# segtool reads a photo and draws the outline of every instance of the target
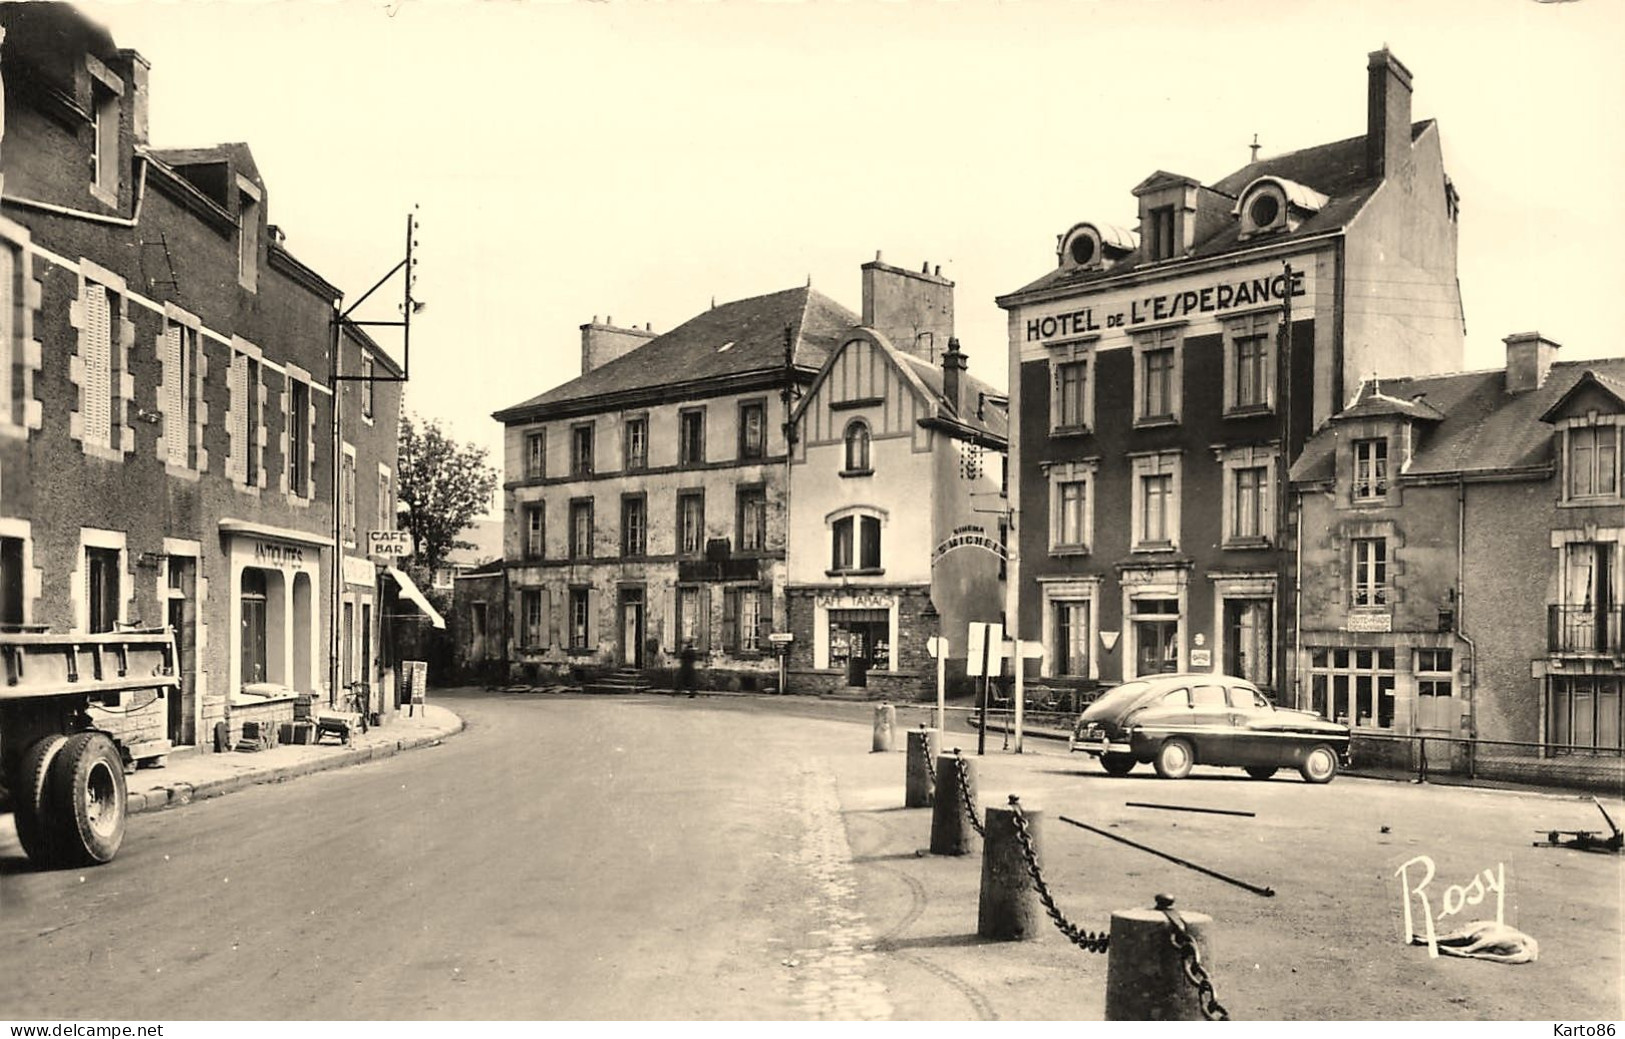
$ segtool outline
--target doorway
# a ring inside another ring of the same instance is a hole
[[[1133,605],[1136,675],[1146,675],[1174,672],[1179,669],[1179,601],[1174,599],[1135,600]]]
[[[883,670],[890,668],[890,611],[885,609],[831,610],[829,614],[829,642],[830,668],[845,669],[847,685],[854,687],[867,687],[867,672],[878,669]]]
[[[644,632],[645,628],[644,591],[642,587],[622,587],[618,592],[620,622],[618,626],[618,655],[622,666],[641,669],[644,665]]]
[[[267,681],[267,584],[265,572],[255,568],[244,568],[240,584],[241,614],[241,682],[242,686]]]
[[[168,556],[166,621],[173,634],[176,651],[176,669],[180,679],[180,687],[168,697],[168,738],[173,745],[190,745],[197,739],[192,725],[197,693],[196,647],[196,617],[195,588],[196,560],[188,557]]]

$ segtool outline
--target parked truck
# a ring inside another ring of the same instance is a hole
[[[135,758],[112,734],[97,728],[89,709],[93,704],[112,710],[139,708],[152,699],[176,695],[179,687],[174,641],[168,631],[136,631],[88,635],[23,632],[0,633],[0,781],[9,791],[18,837],[27,856],[42,866],[94,865],[111,861],[122,843],[127,816],[126,768]]]

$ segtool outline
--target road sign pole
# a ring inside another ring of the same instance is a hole
[[[937,710],[936,727],[939,732],[946,732],[945,717],[945,667],[947,655],[947,644],[946,637],[939,637],[937,642],[936,667]]]
[[[1014,753],[1020,754],[1023,750],[1024,690],[1024,662],[1021,643],[1018,638],[1013,645],[1012,664],[1014,668]]]

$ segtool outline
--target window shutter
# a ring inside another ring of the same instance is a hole
[[[111,446],[111,340],[110,307],[107,288],[92,282],[86,282],[82,399],[82,426],[84,443],[106,447]]]
[[[179,325],[170,322],[165,331],[163,346],[164,395],[162,405],[164,416],[163,431],[167,462],[184,467],[187,461],[188,419],[186,412],[185,373],[183,363],[181,330]]]
[[[725,589],[724,594],[724,603],[722,641],[725,648],[730,651],[737,651],[740,645],[739,630],[739,616],[740,592],[736,589]]]
[[[711,620],[711,589],[707,586],[702,586],[697,589],[695,598],[697,613],[696,631],[698,636],[696,649],[702,653],[709,653],[711,646],[710,638]]]
[[[247,356],[233,352],[228,378],[229,406],[231,417],[229,432],[230,440],[228,462],[228,471],[231,478],[238,481],[246,480],[248,443]]]
[[[14,411],[12,378],[18,345],[18,335],[15,291],[19,252],[8,243],[0,243],[0,423],[20,422],[24,417]]]

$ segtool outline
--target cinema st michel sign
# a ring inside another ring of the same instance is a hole
[[[1032,349],[1081,339],[1122,337],[1163,324],[1210,321],[1214,323],[1250,312],[1281,307],[1287,300],[1307,318],[1314,307],[1314,282],[1312,270],[1293,269],[1290,278],[1280,263],[1223,271],[1123,289],[1120,293],[1091,296],[1085,305],[1077,299],[1020,309],[1017,318],[1024,348]]]

